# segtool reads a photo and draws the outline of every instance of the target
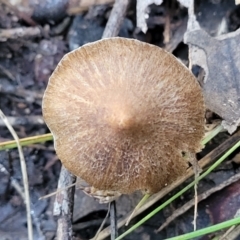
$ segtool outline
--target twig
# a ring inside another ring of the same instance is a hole
[[[56,239],[63,240],[72,240],[72,225],[73,207],[74,197],[75,187],[71,187],[57,193],[55,198],[53,214],[55,216],[58,218],[57,223],[57,235]],[[64,166],[62,166],[58,183],[58,188],[62,189],[63,188],[72,184],[76,181],[76,177],[69,172]]]
[[[20,28],[6,29],[0,29],[0,42],[4,42],[8,40],[9,39],[15,39],[27,37],[40,37],[41,35],[41,31],[39,27],[18,27]]]
[[[237,173],[232,177],[215,187],[214,187],[199,195],[198,196],[198,202],[199,202],[205,199],[211,195],[212,194],[239,180],[240,178],[240,173]],[[157,230],[157,232],[161,231],[163,229],[176,218],[184,213],[192,207],[195,203],[195,199],[193,199],[191,200],[185,204],[180,208],[176,210],[175,210],[173,215],[167,218],[166,222]]]
[[[188,179],[192,176],[194,175],[192,169],[189,169],[186,175],[167,187],[163,189],[158,193],[150,197],[149,201],[144,204],[141,208],[136,211],[133,217],[135,217],[140,214],[146,210],[169,193],[170,192]],[[200,168],[204,168],[228,149],[235,144],[240,140],[240,131],[239,131],[233,135],[223,143],[216,148],[199,161]],[[104,239],[109,236],[110,232],[110,227],[106,227],[103,231],[99,233],[98,240]],[[119,220],[117,224],[118,228],[122,227],[125,224],[129,217],[131,213],[129,213],[123,218]]]
[[[169,43],[171,36],[171,27],[170,29],[171,21],[171,17],[172,13],[171,15],[172,12],[170,8],[170,3],[171,2],[167,1],[165,7],[166,15],[165,19],[165,23],[163,35],[164,39],[164,44],[165,44]]]
[[[195,194],[194,199],[194,215],[193,226],[193,230],[196,231],[197,229],[197,224],[198,208],[198,203],[199,201],[197,189],[198,185],[198,181],[194,186],[194,196]],[[196,181],[199,176],[199,172],[196,176],[196,172],[195,174],[195,179]]]
[[[196,231],[197,227],[197,223],[198,207],[198,194],[197,192],[198,182],[196,181],[200,175],[200,174],[202,170],[198,164],[198,162],[195,156],[195,154],[190,154],[190,159],[191,159],[190,163],[191,162],[194,173],[194,177],[196,182],[194,186],[195,197],[194,214],[194,218],[193,223],[194,231]]]
[[[12,127],[9,123],[7,119],[1,109],[0,110],[0,117],[4,122],[8,129],[12,135],[17,144],[20,160],[21,169],[22,173],[23,183],[24,188],[25,200],[27,216],[28,237],[29,240],[33,240],[33,232],[31,214],[30,198],[29,191],[28,180],[26,164],[23,153],[22,148],[19,142],[19,139],[16,133]]]
[[[109,203],[110,205],[110,216],[111,232],[111,240],[115,240],[118,236],[117,220],[116,219],[116,201],[113,201]]]
[[[123,22],[126,12],[129,2],[129,0],[116,0],[114,4],[113,8],[109,17],[107,24],[103,33],[102,39],[103,38],[108,38],[117,36],[120,30],[120,28]]]

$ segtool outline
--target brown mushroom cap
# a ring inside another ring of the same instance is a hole
[[[146,190],[150,193],[154,193],[184,174],[187,167],[187,160],[183,158],[182,152],[195,153],[201,149],[200,142],[204,133],[204,105],[202,93],[198,83],[190,71],[172,55],[158,47],[132,39],[112,38],[98,41],[79,48],[65,55],[50,78],[43,100],[43,116],[54,137],[55,148],[58,156],[66,168],[99,190],[109,190],[130,193],[136,190]]]

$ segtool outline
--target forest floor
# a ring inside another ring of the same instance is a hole
[[[58,63],[66,53],[86,43],[101,39],[106,24],[112,8],[112,2],[96,6],[90,6],[84,10],[70,4],[66,5],[66,0],[60,0],[47,6],[47,1],[42,1],[40,7],[32,6],[27,1],[17,2],[13,5],[0,0],[0,108],[8,118],[19,138],[41,135],[50,132],[42,119],[42,97],[50,76]],[[23,152],[26,160],[29,183],[32,210],[34,214],[34,239],[49,240],[56,236],[57,222],[53,214],[54,196],[39,201],[39,198],[56,190],[60,171],[61,164],[56,156],[52,141],[23,147]],[[185,64],[189,65],[188,52],[188,45],[184,44],[183,37],[187,28],[188,10],[176,1],[165,1],[159,6],[153,4],[149,6],[149,17],[147,21],[148,30],[145,34],[136,27],[136,2],[131,0],[119,36],[136,39],[159,46],[174,54]],[[0,240],[27,240],[27,225],[25,205],[22,197],[11,182],[15,179],[22,187],[22,176],[19,158],[17,149],[0,151]],[[193,189],[163,210],[124,239],[163,239],[192,231],[193,207],[177,218],[166,228],[159,233],[155,232],[175,210],[195,196]],[[234,1],[214,0],[205,0],[195,2],[195,13],[202,28],[212,37],[218,36],[219,29],[224,26],[224,33],[232,32],[238,29],[240,25],[240,7],[235,5]],[[198,229],[232,218],[237,210],[240,202],[239,180],[199,203],[198,222]],[[87,196],[80,190],[76,190],[73,220],[73,227],[75,239],[88,239],[94,236],[106,215],[108,207]],[[228,160],[199,184],[199,193],[218,185],[238,172],[239,157],[236,151]],[[139,200],[139,193],[128,196],[122,196],[117,202],[117,215],[118,219],[124,216],[131,211]],[[231,137],[225,132],[214,138],[198,156],[199,159]],[[0,119],[0,143],[13,139],[4,123]],[[206,116],[207,122],[210,124],[221,118],[208,109]],[[171,193],[150,208],[148,212],[172,195]],[[145,212],[134,219],[130,225],[145,216]],[[197,66],[194,73],[198,76],[200,71]],[[122,232],[128,228],[124,227],[119,231]],[[208,236],[200,239],[212,239]],[[108,219],[105,226],[110,225]]]

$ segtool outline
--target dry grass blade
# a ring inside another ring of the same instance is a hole
[[[117,36],[120,30],[120,28],[123,22],[125,14],[126,14],[127,8],[129,4],[129,0],[116,0],[115,2],[112,10],[108,21],[103,34],[102,38],[106,38],[113,37]]]
[[[22,148],[20,144],[19,139],[15,131],[9,123],[7,119],[1,109],[0,110],[0,117],[3,121],[8,129],[12,135],[17,144],[20,160],[20,162],[22,174],[24,188],[25,198],[26,209],[27,215],[27,220],[28,234],[28,238],[29,240],[33,240],[33,232],[31,214],[30,200],[29,189],[28,180],[26,164],[23,153]]]
[[[218,240],[228,240],[237,239],[238,236],[239,238],[240,232],[240,225],[235,225],[233,226],[226,231]]]
[[[101,231],[103,229],[104,225],[106,222],[110,212],[110,204],[112,203],[109,203],[108,211],[105,218],[102,222],[100,227],[97,232],[95,236],[92,240],[97,240],[98,239],[98,235]]]
[[[67,190],[67,189],[76,185],[76,183],[72,183],[74,184],[71,184],[65,187],[61,188],[59,188],[55,191],[49,194],[43,196],[38,199],[40,200],[45,199],[53,196],[57,194],[62,191]]]

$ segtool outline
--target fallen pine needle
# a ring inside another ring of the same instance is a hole
[[[24,191],[26,208],[27,218],[28,237],[29,240],[33,240],[33,232],[31,214],[30,200],[29,189],[28,180],[26,164],[23,153],[22,148],[20,144],[19,139],[15,131],[9,123],[7,119],[1,109],[0,110],[0,117],[3,121],[13,137],[17,145],[18,150],[19,154],[21,168],[23,181]]]

